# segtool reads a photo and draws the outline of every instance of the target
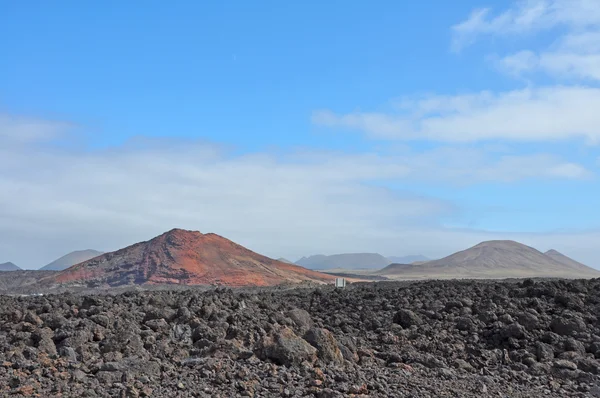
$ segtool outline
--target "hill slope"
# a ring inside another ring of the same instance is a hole
[[[286,258],[281,257],[276,260],[278,261],[290,264],[295,264],[291,261],[286,259]]]
[[[148,241],[135,244],[115,252],[107,253],[74,266],[52,277],[53,282],[66,283],[86,283],[94,285],[102,285],[117,286],[133,284],[176,284],[197,285],[218,284],[230,286],[262,286],[304,281],[325,282],[333,280],[331,276],[308,270],[299,266],[276,261],[251,251],[227,239],[215,234],[203,234],[199,232],[174,229]]]
[[[61,271],[79,263],[83,262],[103,254],[103,252],[98,251],[89,249],[87,250],[74,251],[48,264],[39,269],[45,271]]]
[[[465,250],[453,254],[444,258],[420,264],[392,264],[377,273],[384,276],[431,277],[462,277],[485,278],[525,277],[563,277],[567,278],[588,277],[600,277],[600,271],[584,266],[576,269],[530,247],[514,241],[487,241]]]
[[[408,255],[406,256],[391,256],[387,257],[390,263],[409,264],[417,262],[424,262],[432,260],[425,256],[421,255]]]
[[[31,293],[38,292],[38,282],[47,277],[56,273],[56,271],[25,270],[24,270],[19,270],[17,271],[0,273],[0,294]]]
[[[345,254],[328,255],[315,255],[308,257],[303,257],[295,263],[307,268],[323,270],[332,269],[348,269],[371,268],[379,268],[384,267],[391,263],[388,259],[381,255],[376,253],[343,253]]]
[[[0,264],[0,271],[19,271],[22,269],[14,264],[15,263],[9,262],[4,263]]]
[[[546,256],[550,257],[559,262],[567,267],[572,269],[576,272],[589,272],[590,270],[594,271],[594,269],[576,261],[565,255],[553,249],[551,249],[544,253]]]

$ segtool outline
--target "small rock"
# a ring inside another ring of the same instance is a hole
[[[454,362],[454,366],[459,369],[468,370],[473,370],[473,368],[471,364],[470,364],[466,361],[462,359],[456,359]]]
[[[421,318],[412,311],[405,309],[400,309],[394,316],[393,322],[398,324],[404,328],[409,328],[412,326],[417,326],[422,324]]]
[[[508,339],[509,338],[522,339],[526,336],[525,335],[526,332],[524,327],[518,323],[513,323],[503,329],[501,333],[504,338]]]
[[[550,325],[551,330],[556,333],[563,336],[568,336],[573,335],[577,333],[585,331],[587,327],[584,320],[577,316],[569,318],[562,317],[553,319]]]
[[[73,362],[77,362],[77,355],[75,351],[72,347],[61,347],[58,352],[60,356],[66,358],[68,361]]]
[[[546,362],[550,361],[554,359],[554,352],[552,346],[549,345],[545,343],[539,342],[538,341],[536,348],[536,352],[537,360],[540,362]]]
[[[560,359],[555,361],[554,362],[554,366],[555,368],[573,370],[577,370],[577,365],[573,362],[566,360]]]

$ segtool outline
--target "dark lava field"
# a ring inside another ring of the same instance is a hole
[[[448,281],[359,283],[337,290],[330,286],[314,288],[243,290],[232,289],[132,292],[109,295],[0,296],[0,397],[322,397],[600,397],[600,279],[590,280],[515,281],[509,282],[475,281]]]

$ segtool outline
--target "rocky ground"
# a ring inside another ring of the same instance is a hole
[[[354,284],[341,291],[328,287],[289,290],[275,289],[236,291],[230,289],[138,292],[91,296],[67,294],[23,297],[0,296],[0,396],[81,397],[469,397],[600,397],[600,279],[575,281],[536,281],[506,282],[436,281],[409,283],[390,282]]]

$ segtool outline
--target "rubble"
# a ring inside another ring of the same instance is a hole
[[[505,281],[451,281],[356,283],[339,290],[331,286],[289,289],[229,289],[132,292],[110,295],[85,295],[67,294],[21,297],[0,296],[0,396],[83,397],[310,397],[585,397],[599,394],[600,377],[600,279],[590,280]]]

